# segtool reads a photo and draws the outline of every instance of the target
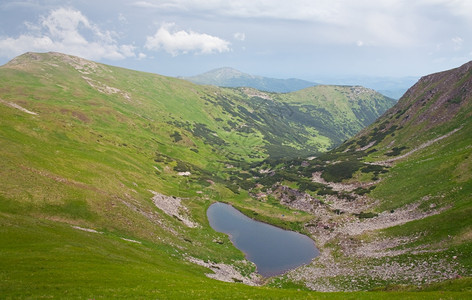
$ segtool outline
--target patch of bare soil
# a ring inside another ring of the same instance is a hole
[[[244,87],[246,88],[241,88],[242,92],[244,92],[247,96],[252,97],[257,97],[268,100],[273,100],[271,96],[268,94],[258,90],[251,88],[250,88]]]
[[[99,92],[105,94],[109,95],[114,94],[119,94],[124,98],[129,101],[131,101],[132,100],[130,95],[126,92],[114,87],[109,86],[97,80],[84,76],[81,77],[88,83],[88,84]]]
[[[178,232],[171,226],[165,222],[160,218],[158,213],[154,211],[149,211],[141,207],[137,202],[130,199],[127,200],[129,201],[121,200],[123,204],[133,211],[134,211],[140,214],[148,219],[148,220],[166,230],[174,235],[178,236]],[[158,239],[161,240],[160,236]]]
[[[132,242],[133,243],[142,244],[142,242],[136,240],[125,238],[122,237],[121,239],[125,241]]]
[[[78,226],[72,226],[72,228],[83,231],[87,232],[96,233],[103,234],[103,232],[100,232],[96,230],[88,228],[86,228]]]
[[[15,103],[3,100],[4,99],[0,99],[0,103],[5,104],[3,105],[9,106],[13,108],[17,109],[28,114],[34,115],[38,115],[37,113],[29,110]]]
[[[94,229],[86,228],[78,226],[72,226],[72,228],[83,231],[93,233],[103,234],[103,232],[98,231]],[[142,244],[142,242],[135,240],[121,237],[119,238],[125,241],[131,242],[133,243]]]
[[[220,281],[229,282],[238,282],[243,283],[247,285],[253,286],[257,286],[261,285],[261,280],[260,276],[255,273],[253,273],[248,277],[243,276],[240,272],[235,269],[234,266],[221,263],[208,262],[189,256],[188,255],[187,260],[193,263],[210,269],[214,273],[207,273],[206,276]]]
[[[366,188],[374,185],[379,182],[369,182],[359,183],[361,182],[356,183],[352,183],[348,184],[342,183],[328,182],[324,180],[321,176],[323,172],[314,172],[312,175],[312,181],[318,183],[320,183],[326,185],[330,187],[335,191],[341,191],[350,192],[358,188]]]
[[[158,208],[168,215],[176,218],[182,222],[185,226],[192,228],[198,227],[198,224],[190,220],[189,216],[188,218],[189,213],[188,209],[184,206],[182,204],[181,198],[172,196],[167,196],[153,191],[149,191],[153,194],[152,200],[155,205]]]

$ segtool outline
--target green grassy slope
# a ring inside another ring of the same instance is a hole
[[[211,298],[278,297],[326,297],[317,293],[296,291],[305,287],[288,283],[289,289],[258,288],[220,282],[207,278],[204,274],[213,271],[185,261],[188,257],[233,265],[242,275],[254,272],[254,265],[240,263],[244,255],[233,247],[226,236],[212,231],[206,219],[205,210],[213,201],[224,200],[262,215],[268,220],[290,228],[297,228],[312,218],[308,213],[294,211],[276,203],[255,201],[245,190],[244,184],[251,184],[251,176],[243,167],[276,155],[306,155],[332,147],[336,140],[332,136],[317,134],[315,110],[297,113],[305,118],[298,122],[291,112],[299,108],[301,104],[284,102],[275,94],[266,94],[253,90],[198,86],[182,80],[112,67],[57,53],[40,54],[28,53],[0,68],[0,261],[0,294],[5,297],[66,297],[70,298],[149,297],[165,298],[186,297]],[[182,204],[178,216],[171,216],[153,204],[153,192],[181,198]],[[194,228],[186,226],[182,218],[187,218],[198,226]],[[310,99],[304,98],[298,102],[306,106]],[[353,119],[345,119],[345,126],[349,127]],[[369,298],[368,293],[356,296]],[[327,297],[344,297],[336,294]]]
[[[0,272],[1,276],[0,287],[2,298],[25,299],[34,298],[89,299],[110,298],[116,299],[143,298],[174,299],[252,299],[256,298],[269,299],[376,299],[380,296],[389,299],[465,299],[467,294],[460,292],[443,292],[439,294],[433,291],[419,293],[408,291],[387,292],[329,293],[319,293],[292,288],[284,288],[251,287],[238,283],[229,283],[213,280],[203,276],[209,270],[181,260],[176,250],[170,246],[151,243],[143,240],[143,245],[122,240],[120,235],[108,232],[101,234],[79,231],[59,222],[2,213],[1,223]]]
[[[305,89],[291,93],[279,95],[286,102],[300,105],[296,113],[305,111],[313,113],[313,117],[317,119],[319,125],[315,126],[321,134],[331,136],[337,145],[344,141],[346,136],[350,136],[354,135],[377,119],[381,115],[385,112],[385,108],[393,106],[396,102],[389,98],[379,96],[381,95],[373,90],[357,86],[345,86],[319,85],[314,87]],[[345,126],[347,122],[350,126]],[[303,118],[301,115],[296,117]],[[323,113],[316,113],[320,111]]]

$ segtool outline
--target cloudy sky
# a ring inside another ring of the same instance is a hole
[[[236,1],[218,0],[48,0],[10,1],[0,0],[0,65],[27,51],[43,52],[56,51],[71,54],[109,64],[171,76],[184,76],[195,75],[218,67],[229,66],[248,73],[279,78],[295,77],[315,81],[323,77],[364,75],[373,76],[419,76],[456,67],[472,59],[472,1],[468,0],[243,0]]]

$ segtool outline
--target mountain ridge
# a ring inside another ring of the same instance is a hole
[[[279,79],[253,75],[245,73],[230,67],[221,67],[198,75],[186,77],[179,77],[181,78],[199,84],[208,84],[225,87],[251,87],[263,91],[283,93],[287,93],[317,85],[316,83],[304,80],[294,78],[284,79]]]
[[[305,155],[310,155],[333,147],[354,134],[372,121],[385,110],[393,105],[395,101],[371,90],[363,88],[357,93],[351,93],[346,91],[354,88],[347,86],[334,86],[330,88],[319,89],[325,95],[316,95],[317,87],[310,87],[297,94],[285,93],[281,94],[255,91],[243,88],[235,89],[221,89],[215,88],[212,96],[199,96],[195,93],[187,95],[198,98],[195,108],[201,104],[219,107],[208,118],[209,112],[199,107],[196,111],[188,109],[193,105],[181,105],[184,101],[169,103],[163,102],[159,105],[165,105],[164,110],[169,109],[180,118],[189,118],[196,112],[200,113],[199,120],[209,126],[208,120],[212,120],[213,132],[217,127],[226,131],[225,135],[232,135],[235,118],[250,120],[238,131],[247,131],[262,130],[266,137],[279,137],[286,140],[278,140],[278,148],[282,156],[290,143],[290,135],[296,136],[299,141],[295,148],[305,148]],[[133,97],[131,90],[125,88],[121,89],[106,82],[116,81],[112,74],[100,64],[95,63],[76,57],[68,56],[58,53],[50,53],[51,57],[64,60],[80,73],[79,81],[85,81],[88,85],[103,94],[112,95],[119,95],[129,102]],[[3,68],[33,68],[27,64],[23,67],[24,61],[41,62],[41,55],[34,53],[27,53],[6,64]],[[182,84],[182,91],[192,89],[185,81],[176,81],[172,78],[148,73],[138,73],[156,77],[162,82],[169,82]],[[227,124],[221,123],[225,118],[214,116],[223,110],[229,110],[231,118],[227,120]],[[178,97],[188,97],[180,91],[173,89],[158,91],[170,94],[182,94]],[[180,127],[191,134],[194,129],[184,122],[178,121]],[[135,97],[150,97],[149,92],[144,90]],[[304,126],[312,127],[321,132],[307,132]],[[369,117],[361,116],[359,109],[368,111]],[[339,105],[332,104],[330,93],[334,96]],[[52,62],[46,62],[49,68],[58,67]],[[98,74],[104,79],[96,79],[89,76]],[[330,104],[330,109],[326,110],[322,106]],[[236,97],[238,103],[231,101],[231,97]],[[202,87],[206,91],[210,91],[212,87]],[[288,128],[295,125],[298,130]],[[119,83],[126,87],[128,83]],[[368,107],[379,107],[373,110]],[[277,155],[274,149],[271,154]],[[356,110],[352,111],[351,104]],[[127,70],[118,68],[116,70]],[[348,123],[346,117],[350,118]],[[318,135],[320,140],[316,140]]]
[[[466,122],[471,115],[470,92],[472,89],[471,76],[472,62],[468,62],[459,67],[446,71],[436,73],[421,77],[419,81],[409,89],[396,105],[387,111],[375,124],[383,126],[387,130],[393,127],[397,128],[407,126],[411,132],[404,136],[400,143],[405,145],[412,141],[423,141],[425,137],[431,138],[424,132],[430,132],[436,128],[442,132],[446,132],[440,128],[444,127],[448,130],[456,129],[447,125],[454,117],[459,120],[455,123]],[[369,127],[358,134],[362,137],[367,130],[373,127]],[[366,143],[373,142],[373,139],[366,139]],[[392,140],[388,143],[396,143]]]
[[[408,88],[419,79],[416,77],[378,77],[366,77],[362,76],[356,77],[343,77],[329,76],[320,78],[319,82],[308,81],[295,78],[281,79],[266,77],[245,73],[231,67],[223,67],[214,69],[198,75],[183,77],[177,77],[199,84],[205,84],[226,87],[250,87],[265,91],[272,92],[287,93],[318,85],[353,86],[362,86],[373,89],[386,96],[397,100],[405,93]]]

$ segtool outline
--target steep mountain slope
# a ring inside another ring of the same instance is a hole
[[[470,121],[471,109],[470,95],[472,88],[472,63],[468,63],[456,69],[423,77],[411,88],[407,92],[400,102],[369,128],[370,132],[365,131],[357,137],[363,140],[356,143],[363,148],[365,143],[388,145],[392,147],[400,145],[412,148],[441,134],[465,126],[465,122]],[[380,138],[368,135],[373,131],[383,132],[390,131],[396,134]]]
[[[249,87],[264,91],[281,93],[285,93],[295,91],[316,85],[316,83],[294,78],[288,79],[278,79],[252,75],[227,67],[215,69],[202,74],[189,77],[184,77],[182,78],[197,84],[204,84],[225,87]]]
[[[312,265],[292,272],[289,278],[298,279],[317,290],[362,289],[391,285],[390,289],[416,289],[396,285],[422,286],[426,283],[439,282],[449,279],[458,280],[446,284],[470,291],[472,268],[471,252],[472,248],[472,131],[472,61],[459,68],[423,77],[400,99],[398,103],[374,123],[356,136],[334,150],[312,160],[267,163],[260,168],[271,170],[273,176],[258,181],[268,189],[258,187],[259,195],[265,194],[278,199],[286,205],[309,212],[316,217],[307,226],[322,251],[322,257]]]
[[[236,89],[199,86],[183,80],[117,68],[58,53],[26,53],[0,68],[0,229],[0,292],[7,297],[109,297],[173,298],[181,294],[212,298],[245,297],[317,297],[311,293],[301,291],[258,288],[215,281],[206,277],[207,272],[220,280],[260,285],[262,280],[241,252],[232,247],[227,236],[213,231],[206,220],[205,210],[214,201],[223,200],[252,212],[258,212],[259,217],[283,227],[301,230],[311,217],[308,213],[292,210],[273,202],[259,202],[246,192],[254,183],[247,167],[268,158],[307,156],[332,147],[353,133],[347,129],[371,122],[370,116],[356,112],[362,106],[388,105],[389,99],[359,88],[339,87],[334,100],[314,97],[310,89],[295,95],[281,95],[244,88]],[[330,124],[342,133],[328,135]],[[306,288],[288,282],[287,287]],[[333,104],[319,109],[323,102]],[[362,120],[355,119],[356,113]]]
[[[352,136],[376,120],[384,112],[386,107],[391,107],[397,102],[392,99],[382,96],[373,90],[358,86],[344,86],[320,85],[314,87],[305,89],[291,93],[280,95],[280,99],[284,102],[292,104],[299,104],[300,108],[296,113],[305,111],[312,112],[312,116],[317,119],[319,123],[315,127],[324,135],[333,137],[336,146],[345,140],[344,136]],[[300,119],[304,116],[297,115],[294,119]],[[350,126],[345,126],[346,120]]]

